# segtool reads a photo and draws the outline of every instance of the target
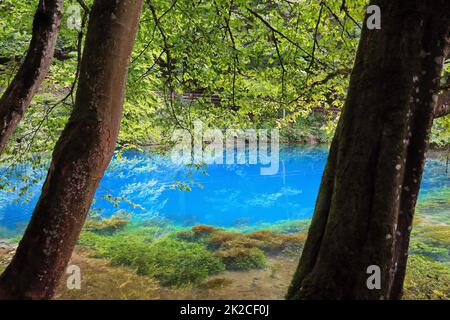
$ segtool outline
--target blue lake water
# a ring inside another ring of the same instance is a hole
[[[281,148],[278,174],[262,176],[259,169],[268,165],[210,165],[205,168],[206,174],[194,169],[172,163],[169,158],[140,152],[127,152],[119,158],[114,158],[105,175],[97,192],[92,209],[106,216],[125,211],[132,214],[133,219],[147,219],[155,217],[165,218],[176,224],[183,225],[207,224],[225,227],[266,223],[292,219],[303,219],[311,217],[327,155],[327,148],[322,146],[307,147],[303,146],[287,146]],[[0,228],[14,228],[22,226],[27,223],[40,193],[40,189],[46,172],[32,173],[29,168],[23,166],[17,169],[25,173],[30,170],[29,174],[39,181],[29,189],[29,203],[18,201],[17,195],[13,192],[0,191]],[[437,188],[450,186],[450,177],[445,174],[445,162],[435,159],[428,159],[421,191],[422,195]],[[191,191],[180,191],[175,187],[178,180],[190,183]],[[118,207],[106,198],[124,198],[118,202]]]

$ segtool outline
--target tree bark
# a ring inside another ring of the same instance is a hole
[[[51,299],[70,258],[100,180],[113,155],[121,119],[129,59],[134,41],[142,5],[142,0],[95,0],[91,13],[84,52],[82,59],[80,77],[74,110],[55,148],[51,165],[42,192],[24,236],[11,263],[0,278],[0,299]]]
[[[21,120],[33,97],[39,88],[49,70],[54,53],[58,34],[61,23],[63,0],[40,0],[35,16],[34,15],[32,38],[26,57],[17,74],[0,99],[0,154],[2,153],[10,137]]]
[[[308,237],[299,265],[287,294],[287,299],[397,299],[401,298],[414,211],[421,180],[434,112],[438,99],[439,83],[443,62],[448,53],[450,32],[450,2],[446,0],[378,0],[371,3],[382,7],[382,30],[363,30],[347,98],[330,151]],[[367,268],[373,264],[381,268],[381,290],[370,290],[367,285]]]

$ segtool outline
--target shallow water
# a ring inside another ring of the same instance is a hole
[[[326,162],[327,148],[322,146],[284,146],[281,150],[278,174],[265,176],[260,174],[260,168],[269,165],[210,165],[204,169],[206,173],[172,163],[169,158],[132,151],[114,159],[108,169],[97,192],[93,209],[106,216],[125,211],[132,214],[132,218],[136,220],[157,217],[166,219],[175,224],[185,226],[200,224],[206,224],[224,227],[232,227],[262,223],[271,223],[283,220],[295,220],[309,218],[312,214],[323,170]],[[39,180],[29,190],[29,203],[20,202],[15,193],[0,191],[0,227],[11,229],[20,228],[27,223],[39,195],[45,172],[29,173]],[[439,188],[450,186],[450,176],[445,174],[445,163],[435,158],[428,158],[421,192],[422,196]],[[177,181],[188,182],[192,191],[180,191],[177,187]],[[111,201],[105,198],[119,198],[118,206]],[[31,169],[21,166],[17,171],[26,172]]]

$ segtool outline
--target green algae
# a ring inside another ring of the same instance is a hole
[[[406,277],[404,284],[404,294],[403,299],[422,300],[428,300],[441,299],[446,300],[450,299],[450,262],[442,263],[437,262],[432,259],[419,255],[411,255],[408,260],[408,265]]]
[[[254,225],[248,226],[242,226],[238,228],[228,228],[227,230],[229,231],[242,232],[246,233],[264,230],[274,232],[272,233],[287,234],[307,231],[309,227],[311,220],[309,219],[305,219],[303,220],[282,220],[272,223],[259,223]]]
[[[108,259],[110,269],[124,266],[135,272],[137,277],[144,277],[155,280],[160,285],[171,287],[184,287],[183,294],[206,288],[214,294],[214,290],[219,290],[231,285],[224,270],[238,271],[244,274],[251,274],[254,270],[268,267],[275,278],[279,272],[273,266],[268,264],[268,258],[277,260],[280,255],[298,258],[305,242],[310,220],[296,220],[294,221],[281,221],[273,224],[263,223],[252,226],[243,226],[232,228],[218,228],[213,226],[199,225],[190,228],[175,226],[166,221],[141,221],[137,223],[132,222],[112,232],[85,228],[82,233],[79,244],[92,249],[91,255]],[[415,222],[411,237],[410,254],[404,288],[404,299],[450,299],[450,217],[449,213],[450,203],[450,188],[444,187],[425,194],[420,197],[417,207]],[[224,274],[223,278],[209,278],[215,274]]]
[[[119,213],[107,218],[99,216],[92,217],[87,219],[84,225],[85,230],[94,232],[100,234],[112,234],[119,231],[123,230],[128,224],[129,226],[131,216],[129,214]]]
[[[217,274],[226,270],[247,270],[264,268],[267,260],[267,255],[275,255],[279,254],[296,255],[300,253],[306,238],[306,233],[280,234],[265,230],[248,233],[227,231],[221,228],[201,225],[195,226],[190,229],[181,229],[170,225],[154,226],[129,224],[113,232],[104,232],[105,228],[93,231],[91,226],[84,229],[79,240],[79,245],[90,248],[92,257],[108,259],[112,266],[126,266],[135,270],[137,274],[154,276],[164,286],[180,286],[199,283],[206,279],[209,275]]]
[[[178,227],[167,223],[153,224],[144,222],[139,224],[131,223],[123,228],[108,235],[101,232],[92,232],[85,228],[80,238],[80,245],[93,248],[94,255],[109,259],[112,265],[119,265],[131,267],[139,274],[155,276],[163,285],[172,286],[202,283],[209,275],[220,273],[225,270],[234,270],[247,271],[265,267],[268,256],[276,257],[280,254],[293,257],[299,257],[305,241],[310,220],[299,220],[295,221],[281,221],[274,224],[262,224],[237,228],[218,228],[213,226],[199,225],[189,228]],[[449,198],[447,198],[448,188],[442,188],[435,192],[427,194],[420,199],[415,225],[412,233],[410,250],[411,262],[408,268],[408,274],[416,272],[414,263],[432,270],[443,267],[450,259],[449,249],[450,245],[450,226],[444,223],[447,219]],[[201,264],[208,267],[197,273],[189,274],[189,269]],[[202,258],[195,261],[194,255]],[[159,242],[165,245],[154,245]],[[170,260],[177,262],[171,265]]]
[[[224,250],[234,248],[255,248],[264,252],[265,254],[274,255],[282,253],[289,254],[299,254],[301,251],[306,240],[306,232],[286,233],[277,233],[267,230],[261,230],[248,233],[243,232],[231,231],[226,230],[209,226],[195,226],[190,230],[180,231],[171,236],[181,240],[202,243],[212,250]]]
[[[126,252],[120,249],[114,252],[111,260],[112,264],[127,265],[135,266],[141,269],[141,274],[154,276],[162,285],[169,286],[179,286],[194,283],[198,283],[204,280],[209,276],[223,272],[225,268],[220,259],[211,254],[205,247],[199,244],[178,241],[168,238],[163,238],[156,241],[147,247],[143,246],[136,250]],[[131,257],[131,262],[127,261]]]
[[[410,247],[410,253],[422,255],[431,258],[436,261],[446,262],[450,262],[450,225],[442,225],[420,224],[415,226],[412,232]]]
[[[203,244],[218,257],[222,260],[227,270],[244,270],[259,269],[266,266],[267,254],[272,256],[281,254],[297,256],[300,254],[306,239],[306,232],[299,232],[290,234],[284,233],[277,233],[266,230],[261,230],[248,233],[233,231],[228,231],[221,228],[217,228],[210,226],[201,225],[193,227],[191,230],[186,230],[175,233],[171,235],[174,239]]]
[[[432,191],[420,196],[416,208],[416,214],[420,216],[426,223],[431,224],[443,224],[450,225],[450,187],[443,187],[441,188],[437,188]]]
[[[90,248],[92,257],[109,259],[112,266],[126,266],[135,270],[138,275],[150,275],[159,280],[162,285],[169,286],[180,286],[192,283],[198,283],[205,280],[208,276],[222,272],[225,268],[220,259],[216,257],[201,244],[180,241],[167,237],[154,237],[162,232],[158,227],[139,227],[131,228],[131,232],[123,231],[109,236],[101,235],[88,231],[83,231],[80,239],[79,244]]]
[[[439,262],[450,262],[450,187],[441,187],[420,197],[417,205],[415,221],[411,236],[410,250],[410,254],[415,254],[427,257]]]
[[[219,257],[226,267],[227,270],[242,271],[247,271],[247,270],[264,268],[267,263],[267,258],[263,251],[259,249],[255,248],[235,247],[227,249],[220,249],[215,252],[214,256]]]
[[[226,278],[211,282],[214,278],[209,279],[212,275],[223,274],[225,270],[250,273],[254,270],[269,267],[268,258],[277,260],[280,255],[297,259],[300,255],[305,241],[310,220],[281,221],[273,224],[263,223],[252,226],[242,226],[238,228],[218,228],[213,226],[199,225],[189,228],[177,226],[163,220],[135,221],[124,215],[117,215],[109,218],[89,217],[79,239],[79,248],[90,248],[86,255],[108,261],[106,267],[112,275],[117,272],[122,276],[128,272],[134,274],[132,283],[137,283],[141,277],[145,281],[166,287],[185,287],[187,291],[205,286],[212,290],[229,285]],[[411,238],[410,255],[405,283],[405,299],[449,299],[450,245],[450,188],[446,187],[425,194],[420,197]],[[101,284],[101,279],[92,274],[92,280],[101,291],[107,284]],[[136,290],[143,289],[139,287],[135,290],[129,289],[131,297],[138,297]],[[154,298],[153,294],[143,292],[141,298]],[[5,269],[8,261],[0,262],[0,272]],[[21,239],[17,235],[9,240],[17,243]],[[93,298],[93,291],[88,294]],[[124,287],[129,286],[125,280]],[[104,296],[98,291],[99,296]]]

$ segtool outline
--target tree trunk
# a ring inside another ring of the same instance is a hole
[[[74,110],[54,150],[52,162],[42,192],[24,236],[11,263],[0,279],[0,299],[48,299],[52,297],[59,280],[67,265],[89,209],[96,189],[113,154],[121,120],[128,65],[142,6],[142,0],[95,0],[91,14],[81,68],[79,84]]]
[[[347,98],[330,151],[328,162],[324,173],[308,238],[297,270],[287,295],[287,299],[400,299],[406,266],[413,215],[420,185],[434,112],[438,97],[439,82],[444,58],[448,54],[450,31],[450,0],[378,0],[371,3],[382,7],[382,30],[363,30]],[[370,290],[367,286],[367,268],[373,264],[381,268],[381,290]]]
[[[0,99],[0,154],[2,153],[10,137],[21,120],[33,97],[37,91],[48,72],[54,53],[57,37],[61,23],[61,13],[64,0],[40,0],[36,13],[34,17],[33,26],[32,39],[25,59],[17,74]]]

